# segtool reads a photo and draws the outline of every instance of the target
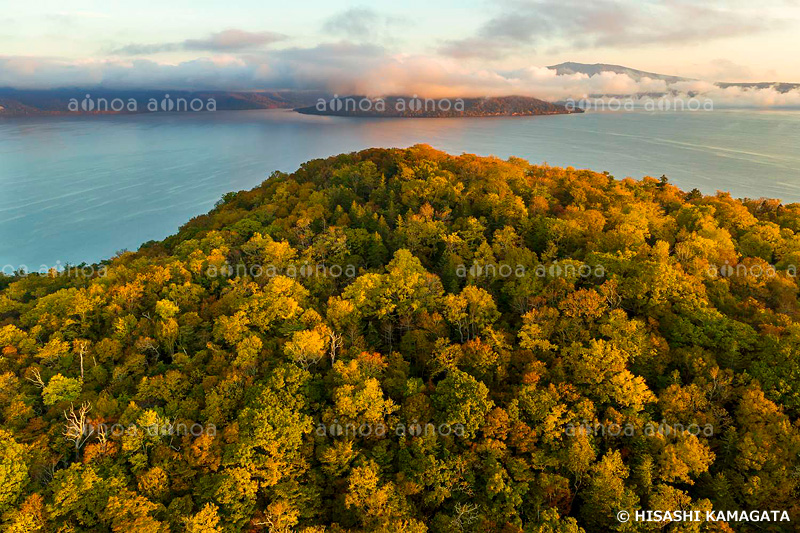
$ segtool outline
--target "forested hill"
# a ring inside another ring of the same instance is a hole
[[[705,510],[786,510],[792,522],[684,522],[673,531],[795,531],[800,515],[798,454],[800,450],[800,307],[795,266],[800,260],[800,206],[682,192],[663,179],[617,180],[606,174],[466,155],[453,157],[423,145],[404,150],[376,149],[308,162],[292,175],[277,173],[252,191],[227,194],[213,212],[190,221],[177,235],[91,269],[0,279],[0,510],[3,531],[124,532],[558,532],[655,531],[664,524],[618,521],[622,510]]]
[[[328,100],[320,98],[315,105],[297,108],[294,110],[302,114],[332,116],[359,117],[431,118],[532,116],[583,113],[582,109],[544,101],[536,98],[523,96],[507,96],[499,97],[440,99],[422,98],[415,95],[410,97],[406,96],[393,96],[374,98],[363,96],[338,97]]]

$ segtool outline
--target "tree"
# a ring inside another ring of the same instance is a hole
[[[380,527],[397,531],[391,525],[402,517],[405,503],[398,493],[394,484],[390,482],[382,482],[380,478],[380,468],[375,462],[369,462],[353,469],[348,480],[348,488],[345,497],[345,505],[358,511],[358,519],[366,527],[371,529]]]
[[[303,436],[312,432],[312,419],[304,412],[307,408],[305,396],[302,391],[310,377],[307,372],[293,365],[287,364],[277,367],[266,381],[253,396],[247,407],[241,411],[238,420],[240,437],[236,446],[235,463],[257,473],[263,485],[268,487],[276,485],[280,480],[304,472],[307,467],[302,448]]]
[[[629,474],[629,470],[624,464],[619,451],[609,451],[594,467],[588,484],[584,493],[585,505],[582,510],[586,523],[596,528],[602,528],[606,530],[633,531],[631,524],[621,523],[617,518],[618,511],[623,510],[633,514],[639,508],[638,499],[631,489],[625,486],[625,480]]]
[[[527,529],[525,533],[585,533],[585,530],[579,526],[575,518],[569,517],[561,517],[556,509],[546,509],[540,515],[541,521]]]
[[[292,340],[286,344],[284,350],[291,359],[301,365],[307,371],[310,366],[318,364],[325,356],[328,350],[330,339],[330,329],[325,326],[318,326],[311,330],[296,331],[292,336]]]
[[[0,513],[7,511],[15,504],[29,479],[28,468],[25,451],[22,445],[18,444],[10,432],[0,429],[0,447],[3,451],[0,461]]]
[[[83,339],[73,341],[73,347],[74,351],[78,354],[80,363],[80,371],[81,375],[80,380],[82,383],[84,380],[84,358],[88,351],[91,345],[90,341]]]
[[[258,489],[258,481],[244,468],[235,467],[227,469],[217,474],[213,475],[211,487],[201,486],[202,490],[198,496],[204,499],[211,495],[214,502],[219,508],[223,524],[228,524],[231,529],[240,530],[252,517],[256,507],[256,497]],[[210,494],[204,491],[210,488]],[[207,520],[213,517],[204,516]]]
[[[437,277],[427,272],[419,260],[408,251],[400,249],[396,252],[392,261],[387,265],[385,274],[365,274],[356,279],[351,285],[346,288],[343,294],[359,311],[363,316],[394,320],[411,317],[423,310],[433,308],[442,292],[441,284]]]
[[[166,525],[155,519],[152,515],[159,507],[145,498],[127,489],[123,489],[118,493],[110,496],[102,514],[103,518],[110,526],[113,533],[122,533],[133,531],[144,533],[160,533],[168,531]]]
[[[436,408],[439,422],[453,426],[458,425],[463,426],[465,435],[469,437],[475,437],[477,431],[484,422],[485,416],[494,405],[489,398],[489,392],[487,387],[470,375],[457,369],[448,372],[448,376],[437,385],[436,391],[432,397],[433,404]]]
[[[466,286],[459,295],[447,295],[444,300],[445,316],[457,329],[462,343],[478,336],[484,329],[492,324],[499,316],[495,303],[491,295],[483,289],[472,286]]]
[[[52,502],[47,509],[50,516],[56,520],[61,520],[87,530],[96,530],[108,524],[109,515],[105,515],[106,509],[110,496],[119,492],[123,485],[118,479],[113,478],[103,479],[95,471],[93,467],[75,463],[67,469],[58,471],[53,478]]]
[[[633,375],[625,366],[630,356],[626,352],[614,345],[601,339],[590,341],[588,348],[575,343],[564,351],[564,364],[575,383],[583,386],[588,395],[602,402],[611,402],[623,407],[629,407],[637,411],[642,409],[645,404],[655,401],[655,395],[650,391],[643,377]]]
[[[49,381],[42,391],[43,400],[45,405],[53,405],[65,401],[74,401],[80,396],[82,387],[82,382],[78,379],[66,377],[60,374],[56,374]]]
[[[184,519],[184,523],[186,528],[186,533],[223,533],[223,530],[220,526],[220,520],[217,506],[208,502],[195,514]]]
[[[66,420],[64,431],[63,433],[66,439],[73,442],[75,454],[75,460],[78,461],[80,450],[87,441],[94,433],[94,428],[88,424],[88,414],[92,406],[88,403],[83,403],[76,413],[74,406],[71,406],[69,412],[64,411],[64,416]]]
[[[385,417],[398,409],[394,401],[384,396],[378,374],[385,365],[382,359],[375,364],[370,361],[370,354],[363,354],[358,358],[346,363],[340,360],[334,364],[337,385],[333,392],[332,397],[334,405],[334,411],[340,422],[346,424],[350,423],[357,427],[367,423],[373,431],[377,431],[377,426],[385,422]]]

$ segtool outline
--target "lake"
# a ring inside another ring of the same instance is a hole
[[[63,116],[0,120],[0,266],[6,272],[25,264],[29,270],[106,259],[122,248],[135,250],[144,241],[166,238],[192,217],[208,211],[225,192],[256,187],[274,170],[291,172],[306,160],[373,147],[404,147],[423,142],[450,153],[524,157],[532,162],[609,172],[617,178],[667,175],[672,183],[686,190],[697,188],[708,194],[723,189],[738,197],[775,197],[790,203],[800,201],[800,111],[719,110],[695,112],[612,112],[532,117],[437,119],[377,119],[305,116],[286,110],[185,114],[148,114],[121,116]]]

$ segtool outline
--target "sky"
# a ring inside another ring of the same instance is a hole
[[[800,82],[800,0],[714,0],[699,2],[684,0],[459,0],[421,0],[353,2],[246,0],[229,1],[191,0],[156,1],[84,0],[0,0],[0,86],[23,88],[84,87],[249,90],[286,89],[323,90],[345,94],[418,94],[432,96],[523,94],[553,98],[599,92],[662,90],[664,82],[632,80],[626,76],[558,76],[544,67],[566,61],[618,64],[642,70],[698,79],[685,90],[716,91],[709,81],[775,81]],[[765,94],[760,98],[767,104],[794,103],[800,95]]]

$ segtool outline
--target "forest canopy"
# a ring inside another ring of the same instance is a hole
[[[211,212],[188,222],[176,235],[115,256],[86,276],[79,270],[0,277],[0,518],[4,532],[454,532],[561,533],[662,530],[665,523],[619,522],[620,510],[786,510],[794,522],[683,522],[670,531],[794,531],[800,516],[800,311],[796,268],[800,261],[800,205],[680,191],[665,178],[617,179],[606,173],[532,165],[523,160],[448,155],[423,145],[405,149],[374,149],[308,162],[292,174],[276,172],[254,190],[226,194]]]

